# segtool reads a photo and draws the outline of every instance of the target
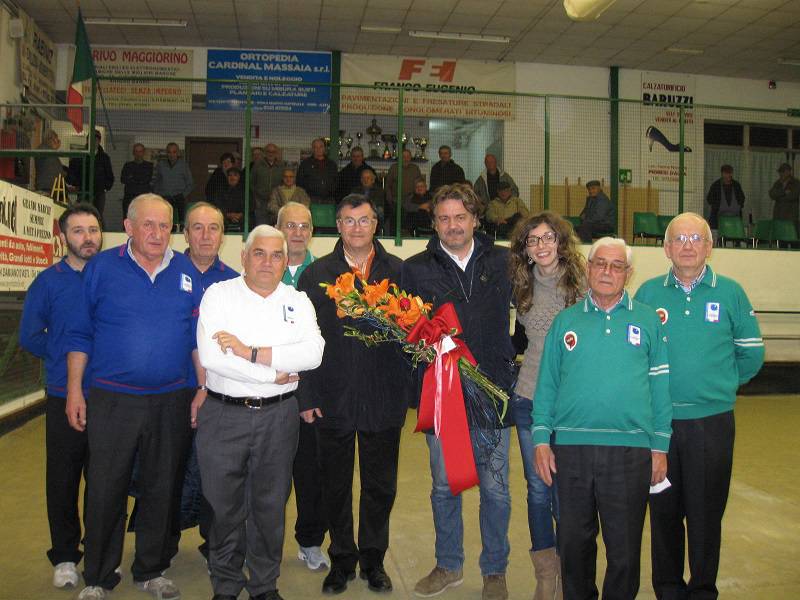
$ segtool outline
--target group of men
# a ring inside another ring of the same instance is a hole
[[[218,260],[225,224],[220,209],[206,202],[189,206],[185,215],[186,254],[170,249],[173,205],[156,194],[137,195],[127,209],[125,245],[102,252],[101,218],[91,205],[72,205],[59,220],[67,256],[38,277],[27,294],[21,329],[22,344],[47,361],[47,495],[55,586],[78,585],[81,537],[78,492],[82,469],[87,472],[82,600],[103,599],[119,583],[128,491],[135,460],[139,492],[133,582],[160,600],[180,598],[178,587],[163,575],[178,549],[181,485],[193,432],[207,513],[208,565],[215,600],[234,600],[244,588],[252,600],[280,600],[277,585],[284,538],[284,509],[294,478],[298,515],[295,531],[300,557],[311,569],[331,565],[321,587],[324,594],[344,593],[357,571],[373,592],[390,592],[394,586],[384,567],[397,482],[400,435],[408,407],[417,405],[418,390],[397,346],[367,347],[344,330],[355,322],[340,318],[321,286],[348,271],[369,284],[386,278],[433,304],[434,311],[451,302],[460,323],[460,336],[491,381],[507,391],[513,386],[515,353],[508,326],[511,283],[507,274],[508,251],[479,230],[480,200],[469,186],[444,184],[428,202],[434,232],[425,250],[404,262],[389,253],[375,237],[380,214],[368,196],[350,193],[339,202],[335,219],[340,237],[331,253],[315,260],[308,249],[313,229],[309,209],[298,202],[282,206],[277,216],[278,229],[263,224],[250,232],[241,254],[242,276]],[[565,598],[596,598],[594,541],[601,523],[609,560],[603,597],[634,598],[639,586],[639,550],[649,486],[668,478],[673,487],[650,496],[655,588],[659,598],[715,598],[722,518],[731,474],[735,389],[756,374],[763,360],[763,343],[748,299],[738,284],[713,272],[706,262],[711,246],[709,226],[697,215],[683,214],[670,224],[665,250],[673,265],[667,276],[644,283],[633,300],[624,289],[631,273],[631,253],[623,241],[605,237],[591,246],[586,298],[558,316],[548,336],[535,403],[532,432],[538,472],[546,482],[557,481],[561,512],[558,538]],[[481,569],[484,600],[507,599],[510,424],[482,398],[485,419],[467,419],[480,488]],[[425,433],[430,456],[436,565],[414,588],[419,597],[435,596],[463,582],[464,553],[461,496],[451,493],[442,440],[431,430]],[[360,486],[358,533],[354,533],[353,480],[356,446],[359,454]],[[688,534],[691,579],[683,581],[684,537]],[[321,548],[326,530],[330,536],[329,560]]]

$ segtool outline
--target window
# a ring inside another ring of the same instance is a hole
[[[706,144],[724,145],[731,146],[742,146],[744,141],[744,125],[713,123],[705,122],[704,127],[704,139]]]
[[[758,126],[750,126],[750,147],[780,148],[783,149],[788,148],[789,142],[788,136],[789,130],[786,128],[782,128]]]

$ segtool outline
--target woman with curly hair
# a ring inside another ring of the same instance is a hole
[[[520,221],[512,234],[509,265],[518,322],[524,326],[528,342],[512,400],[512,410],[517,429],[527,486],[528,518],[532,545],[531,554],[537,583],[534,600],[551,600],[562,597],[559,559],[557,555],[553,521],[557,516],[556,491],[545,484],[535,471],[534,450],[531,431],[533,399],[545,337],[556,314],[582,297],[585,292],[586,261],[578,249],[578,242],[571,224],[555,213],[546,211]]]

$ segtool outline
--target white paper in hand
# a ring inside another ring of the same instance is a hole
[[[671,487],[671,482],[665,476],[665,479],[659,483],[655,485],[651,485],[649,493],[652,494],[657,494]]]

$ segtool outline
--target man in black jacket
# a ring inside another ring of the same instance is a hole
[[[131,202],[136,196],[152,192],[152,184],[154,164],[152,162],[144,160],[145,150],[145,146],[140,143],[135,143],[133,147],[133,156],[134,160],[126,162],[123,167],[120,180],[124,187],[124,193],[122,203],[122,215],[123,221],[127,216],[127,209]]]
[[[462,167],[455,163],[452,159],[452,151],[449,146],[444,145],[440,147],[438,152],[440,160],[432,166],[430,177],[430,189],[432,194],[436,194],[438,188],[444,185],[450,185],[456,183],[464,183],[466,180]]]
[[[718,230],[719,215],[727,215],[741,217],[745,199],[745,195],[739,182],[733,178],[734,168],[730,165],[726,164],[721,166],[721,177],[713,183],[709,189],[706,200],[710,208],[708,221],[712,230]]]
[[[453,304],[463,330],[460,336],[490,379],[503,389],[510,390],[514,377],[514,350],[509,332],[509,310],[511,299],[511,284],[507,274],[507,249],[496,245],[484,234],[477,232],[479,199],[467,185],[456,184],[439,188],[432,201],[433,223],[437,235],[430,240],[426,250],[408,259],[403,266],[402,289],[433,303],[434,310],[447,303]],[[508,530],[510,515],[510,499],[508,481],[508,457],[510,434],[507,423],[501,422],[489,399],[481,395],[480,411],[467,410],[473,452],[480,482],[480,519],[482,542],[480,566],[484,581],[483,600],[503,600],[508,597],[505,576],[509,552]],[[429,447],[433,486],[431,498],[436,536],[436,568],[416,584],[415,591],[422,598],[435,595],[462,583],[464,557],[460,494],[453,496],[449,487],[440,440],[431,431],[425,436]]]
[[[322,497],[329,523],[331,569],[322,586],[323,593],[337,594],[346,590],[348,581],[354,578],[356,564],[360,564],[360,574],[372,591],[380,592],[391,591],[392,583],[384,569],[383,562],[389,539],[389,519],[396,493],[399,443],[410,394],[410,370],[397,345],[383,344],[368,349],[360,340],[345,336],[345,326],[358,326],[354,319],[337,317],[335,303],[327,297],[320,283],[334,283],[340,274],[353,272],[357,280],[373,283],[386,279],[398,283],[402,260],[389,254],[374,237],[377,225],[377,213],[373,204],[363,196],[351,193],[340,202],[337,212],[337,228],[341,237],[332,252],[310,264],[300,278],[298,289],[307,293],[315,308],[318,323],[326,344],[321,367],[303,374],[297,391],[302,419],[316,424],[322,476]],[[361,490],[358,543],[353,539],[352,488],[356,438],[358,442]]]
[[[337,164],[325,155],[325,143],[320,137],[312,141],[312,155],[300,162],[297,172],[296,184],[305,190],[311,199],[312,203],[334,203],[337,181]]]
[[[106,192],[112,188],[115,180],[110,158],[101,145],[102,136],[99,130],[95,130],[96,149],[95,156],[94,181],[94,197],[86,200],[94,205],[102,217],[104,211]],[[83,158],[75,157],[70,159],[67,176],[67,181],[70,191],[80,189],[82,181]]]

